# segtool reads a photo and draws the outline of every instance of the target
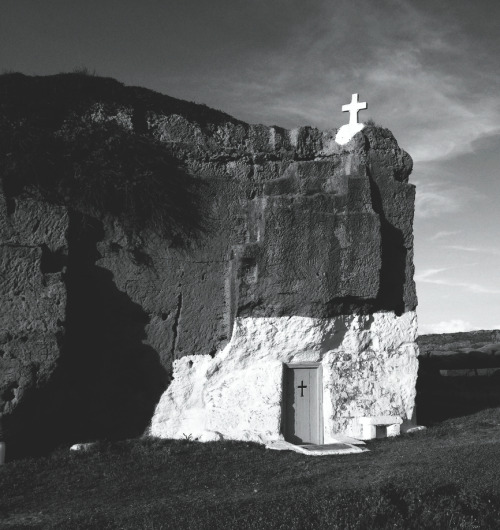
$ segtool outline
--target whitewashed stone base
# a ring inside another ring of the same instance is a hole
[[[281,439],[283,363],[321,362],[323,374],[323,419],[325,444],[334,442],[337,433],[360,439],[362,432],[358,418],[373,416],[398,416],[404,421],[410,420],[413,414],[418,364],[418,348],[416,344],[417,320],[415,312],[408,312],[400,316],[390,312],[381,312],[371,315],[347,315],[326,319],[304,317],[236,318],[230,343],[212,358],[208,355],[193,355],[184,357],[174,362],[174,379],[160,399],[150,425],[150,434],[159,437],[180,439],[186,437],[203,441],[229,439],[268,442]]]
[[[336,143],[340,145],[344,145],[348,143],[357,133],[364,129],[365,125],[362,123],[349,124],[342,125],[338,131],[335,138]]]
[[[369,440],[381,437],[388,437],[400,435],[400,426],[403,421],[399,416],[371,416],[369,417],[364,417],[358,418],[358,421],[361,426],[361,440]]]

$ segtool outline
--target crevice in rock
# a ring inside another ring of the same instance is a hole
[[[0,247],[13,248],[29,248],[34,249],[32,248],[37,248],[37,245],[25,245],[13,243],[2,243],[1,245],[0,243]]]
[[[154,264],[152,258],[145,252],[138,248],[136,248],[130,251],[132,261],[139,266],[143,266],[147,268],[154,268]]]
[[[42,244],[41,249],[42,253],[40,263],[40,269],[43,274],[50,273],[54,273],[61,272],[66,264],[67,261],[66,250],[62,248],[52,251],[46,244]]]
[[[148,131],[148,125],[146,117],[146,110],[144,105],[137,102],[133,109],[132,120],[131,118],[133,128],[135,133],[140,134],[146,134]]]
[[[6,210],[7,216],[11,216],[15,213],[16,209],[16,201],[14,198],[6,196]]]
[[[5,344],[11,341],[13,337],[11,333],[7,332],[0,332],[0,344]]]
[[[173,334],[172,347],[171,352],[172,358],[176,358],[176,350],[178,339],[178,329],[181,316],[182,308],[183,301],[182,292],[180,292],[177,298],[177,307],[172,328]]]
[[[114,253],[118,253],[123,247],[119,244],[115,242],[111,242],[109,245],[109,247],[110,251]]]
[[[395,227],[388,221],[384,212],[382,194],[379,186],[373,177],[370,167],[367,165],[366,170],[370,185],[370,190],[373,210],[379,215],[381,227],[381,258],[380,285],[379,292],[376,298],[376,310],[393,310],[397,316],[401,316],[405,312],[404,290],[406,279],[406,258],[407,250],[404,244],[404,237],[402,231]]]
[[[4,402],[8,402],[13,400],[14,399],[16,395],[15,391],[19,388],[19,384],[16,380],[16,382],[10,383],[1,394],[1,398]]]

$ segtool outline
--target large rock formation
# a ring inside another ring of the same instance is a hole
[[[134,229],[120,214],[73,204],[70,191],[59,196],[54,186],[45,195],[34,185],[14,186],[7,147],[0,154],[11,171],[4,181],[0,228],[4,273],[0,290],[3,305],[0,368],[0,404],[6,430],[14,438],[37,431],[66,432],[68,439],[102,436],[129,436],[142,432],[151,420],[153,410],[165,389],[151,423],[151,433],[166,436],[228,437],[254,439],[280,437],[283,363],[312,362],[322,364],[325,441],[336,432],[359,435],[359,416],[388,415],[412,418],[417,361],[412,225],[415,187],[407,182],[413,163],[386,128],[367,127],[344,147],[335,143],[336,130],[321,131],[307,126],[292,130],[243,123],[215,110],[106,80],[71,76],[35,78],[4,76],[0,83],[4,139],[37,115],[36,127],[58,137],[70,138],[83,128],[109,128],[152,145],[175,162],[176,171],[195,178],[196,197],[176,214],[175,203],[165,206],[165,219],[170,211],[175,230]],[[169,172],[155,176],[174,194],[183,181]],[[35,98],[57,116],[49,125],[33,110]],[[53,94],[71,94],[59,108]],[[139,167],[148,163],[139,153]]]

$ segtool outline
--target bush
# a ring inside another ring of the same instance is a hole
[[[148,134],[147,129],[137,132],[118,120],[99,120],[88,111],[99,97],[97,89],[85,91],[86,82],[101,82],[103,94],[108,98],[110,90],[104,90],[110,81],[81,74],[71,74],[72,82],[80,81],[79,89],[72,96],[60,97],[61,83],[55,80],[37,94],[32,94],[36,85],[30,84],[26,89],[24,76],[6,75],[3,88],[9,97],[1,110],[0,133],[0,174],[4,191],[9,198],[25,194],[101,218],[111,215],[117,218],[130,230],[151,229],[174,240],[185,240],[195,236],[201,227],[199,196],[200,182],[188,175],[180,162],[171,155],[166,146]],[[118,110],[115,103],[102,103],[103,108],[112,115]],[[116,92],[121,85],[113,80],[112,89]],[[22,95],[15,96],[16,79]]]

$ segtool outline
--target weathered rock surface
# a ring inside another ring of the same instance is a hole
[[[67,292],[63,277],[63,273],[67,251],[66,232],[68,217],[65,209],[28,199],[21,201],[14,199],[8,204],[4,196],[0,194],[0,297],[0,415],[11,415],[18,411],[22,416],[22,406],[30,402],[36,407],[37,393],[43,391],[48,384],[60,357],[66,314]],[[24,431],[24,426],[20,425],[17,430]]]
[[[390,352],[382,347],[364,349],[354,361],[385,372],[376,355],[408,369],[408,392],[397,397],[381,385],[380,414],[396,410],[410,414],[414,361],[412,314],[417,304],[413,279],[413,209],[415,188],[407,182],[413,163],[388,130],[368,126],[344,147],[335,142],[336,130],[322,131],[306,126],[292,130],[244,123],[218,111],[99,78],[84,79],[82,96],[72,93],[68,109],[60,112],[60,131],[72,124],[112,123],[133,134],[159,141],[166,151],[199,183],[199,210],[185,213],[201,218],[201,231],[189,240],[166,239],[148,230],[133,234],[111,216],[93,218],[74,211],[70,205],[62,207],[32,200],[24,192],[14,197],[8,193],[1,210],[2,263],[6,264],[1,286],[3,354],[0,359],[0,407],[12,436],[27,425],[40,425],[33,420],[49,398],[54,416],[46,425],[58,426],[76,441],[99,436],[130,436],[141,432],[150,421],[156,403],[171,379],[173,360],[199,355],[196,371],[215,363],[230,340],[243,340],[232,326],[273,318],[303,318],[310,322],[329,322],[328,326],[380,318],[410,326]],[[29,120],[34,104],[30,86],[48,99],[53,93],[66,94],[67,77],[29,78],[23,76],[0,84],[2,111],[9,121]],[[322,362],[335,363],[337,354],[353,355],[353,350],[340,346],[323,351]],[[351,433],[348,418],[355,414],[353,400],[344,398],[341,424]],[[42,386],[48,393],[36,406],[22,404]],[[23,93],[31,105],[18,103]],[[19,104],[15,113],[8,107]]]

